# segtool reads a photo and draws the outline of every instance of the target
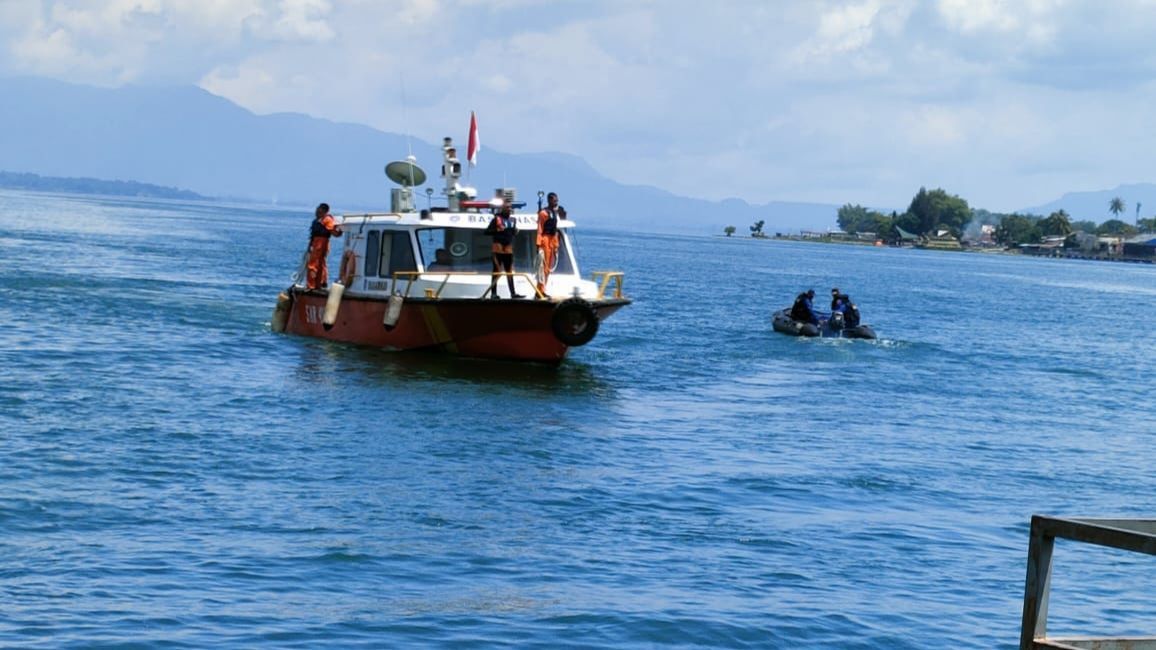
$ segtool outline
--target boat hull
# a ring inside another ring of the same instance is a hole
[[[570,346],[560,341],[552,329],[554,314],[560,303],[548,300],[509,300],[406,298],[394,326],[387,328],[384,323],[389,298],[344,295],[331,328],[323,323],[328,291],[307,291],[294,286],[289,291],[290,302],[285,327],[287,333],[394,350],[434,350],[470,357],[530,361],[557,364],[564,359]],[[589,302],[600,322],[631,301],[620,298]]]
[[[819,325],[794,320],[789,316],[790,310],[785,309],[774,313],[772,320],[772,326],[774,331],[794,336],[837,338],[875,339],[876,335],[870,325],[861,325],[851,328],[837,329],[830,327],[827,320],[820,320]]]

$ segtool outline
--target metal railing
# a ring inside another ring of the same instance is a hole
[[[1085,649],[1094,650],[1156,650],[1156,637],[1124,638],[1099,638],[1083,637],[1047,638],[1047,617],[1055,539],[1060,538],[1156,556],[1156,519],[1062,518],[1032,515],[1020,642],[1020,650],[1062,649],[1067,650]]]
[[[605,298],[605,291],[612,281],[615,283],[614,297],[619,299],[623,297],[623,291],[624,273],[619,271],[594,271],[592,274],[594,280],[598,285],[598,300]]]
[[[424,277],[441,277],[441,281],[437,288],[425,288],[425,298],[438,299],[451,278],[455,276],[490,276],[494,274],[474,271],[430,271],[395,271],[394,276],[395,284],[403,280],[406,282],[403,297],[409,298],[412,287],[415,281]],[[613,283],[613,297],[619,299],[623,297],[624,273],[619,271],[596,271],[592,273],[593,280],[598,286],[597,300],[605,299],[606,291]],[[538,290],[536,277],[528,272],[516,272],[510,273],[500,272],[500,276],[511,275],[525,279],[537,297],[546,299],[546,295]]]
[[[402,296],[409,299],[413,283],[422,277],[435,276],[444,276],[437,288],[426,288],[424,298],[441,299],[441,294],[451,277],[458,276],[469,276],[473,277],[482,276],[490,277],[496,274],[470,271],[396,271],[394,275],[395,284],[402,280],[407,281]],[[546,295],[538,291],[535,277],[529,273],[523,272],[515,272],[509,273],[501,272],[496,275],[503,276],[511,275],[516,278],[524,278],[529,284],[536,296],[545,299]]]

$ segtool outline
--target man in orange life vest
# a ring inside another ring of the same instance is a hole
[[[537,287],[540,296],[545,296],[547,283],[549,275],[556,263],[557,253],[559,245],[558,226],[558,220],[566,217],[565,209],[558,205],[558,195],[551,191],[547,196],[547,205],[538,212],[536,244],[538,251]]]
[[[341,227],[329,213],[329,204],[322,203],[315,209],[315,218],[311,225],[311,237],[309,246],[307,266],[307,289],[316,289],[326,287],[328,283],[327,268],[327,257],[329,252],[330,236],[342,236],[343,232]]]

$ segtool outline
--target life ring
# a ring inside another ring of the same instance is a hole
[[[551,328],[555,338],[565,345],[575,347],[584,345],[594,338],[598,331],[600,322],[597,313],[590,303],[580,298],[570,298],[560,303],[555,309],[551,317]]]
[[[351,250],[346,250],[343,254],[340,266],[339,276],[339,280],[342,284],[347,286],[351,283],[356,272],[356,254]]]

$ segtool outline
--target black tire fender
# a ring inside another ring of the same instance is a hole
[[[594,338],[598,331],[600,322],[594,307],[589,302],[579,298],[569,298],[556,306],[551,316],[551,330],[556,339],[565,345],[575,347],[584,345]]]

